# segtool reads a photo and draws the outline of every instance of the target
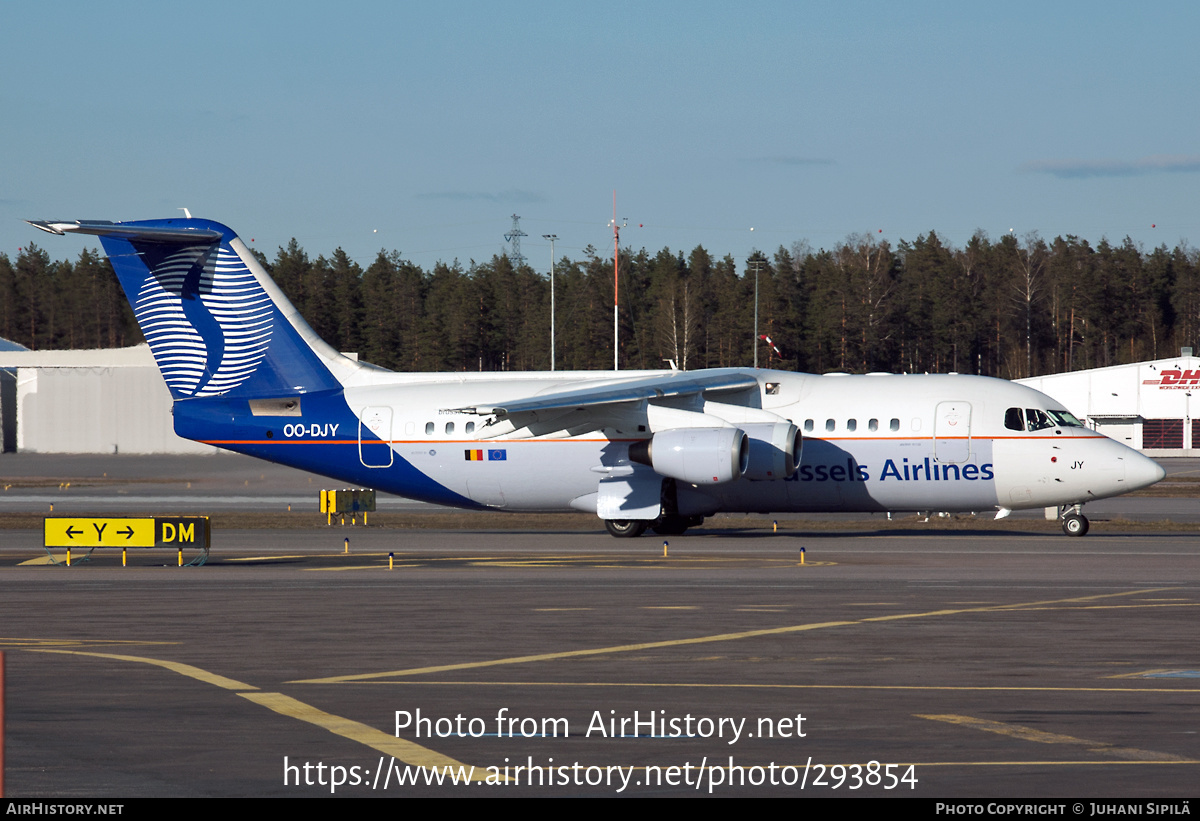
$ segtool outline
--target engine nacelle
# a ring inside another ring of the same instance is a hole
[[[749,439],[741,429],[732,427],[714,428],[682,428],[656,432],[651,439],[633,443],[628,450],[631,461],[652,467],[657,474],[697,485],[717,484],[735,481],[743,475],[749,463]]]
[[[800,464],[804,437],[797,426],[788,422],[772,423],[753,423],[740,425],[749,439],[750,455],[748,468],[744,472],[744,477],[753,480],[768,480],[792,478]]]

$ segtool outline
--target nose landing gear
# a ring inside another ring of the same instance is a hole
[[[1063,531],[1066,535],[1080,537],[1086,535],[1089,529],[1089,521],[1081,512],[1080,506],[1077,505],[1072,508],[1067,508],[1062,517],[1062,527]]]

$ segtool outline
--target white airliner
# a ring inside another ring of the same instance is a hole
[[[998,519],[1017,509],[1057,508],[1067,535],[1084,535],[1088,528],[1082,504],[1152,485],[1166,474],[1154,461],[1081,425],[1062,405],[1034,390],[999,379],[963,375],[814,375],[746,368],[675,371],[397,374],[344,357],[318,338],[232,230],[216,222],[187,218],[122,223],[37,221],[30,224],[55,234],[99,235],[173,397],[175,432],[184,437],[418,500],[467,508],[513,511],[585,511],[595,513],[614,536],[680,533],[718,512],[994,511]]]

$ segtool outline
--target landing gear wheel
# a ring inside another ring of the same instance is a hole
[[[1062,522],[1062,528],[1064,533],[1069,536],[1083,536],[1087,534],[1089,529],[1089,520],[1081,514],[1072,512],[1064,516]]]
[[[651,529],[658,535],[681,535],[687,530],[690,525],[689,520],[679,516],[663,516],[650,524]]]
[[[605,526],[607,530],[612,536],[620,538],[632,538],[640,536],[646,529],[649,523],[641,520],[605,520]]]

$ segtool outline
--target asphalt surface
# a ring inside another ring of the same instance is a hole
[[[893,531],[880,517],[862,517],[830,532],[736,528],[671,538],[665,558],[662,537],[615,541],[595,528],[523,529],[472,531],[348,527],[217,531],[208,566],[179,568],[171,551],[137,551],[124,569],[115,550],[70,568],[48,565],[36,530],[0,530],[0,640],[7,666],[6,796],[72,798],[159,796],[465,796],[768,795],[1167,799],[1193,795],[1200,780],[1200,652],[1195,627],[1200,598],[1200,531],[1138,527],[1169,509],[1190,517],[1194,499],[1136,497],[1088,506],[1089,516],[1130,519],[1075,540],[1035,526],[1004,530],[987,520]],[[307,475],[232,457],[110,460],[100,479],[77,457],[10,460],[0,456],[5,512],[38,512],[43,494],[63,499],[134,497],[110,508],[140,510],[146,501],[196,494],[221,499],[231,508],[316,503]],[[421,767],[459,767],[483,781],[426,785]],[[1197,471],[1196,460],[1171,460],[1168,479]]]
[[[99,514],[166,509],[180,513],[208,513],[230,511],[256,511],[317,510],[320,489],[339,487],[332,479],[232,453],[203,456],[24,454],[0,454],[0,513],[35,512],[61,514],[84,512]],[[1200,498],[1160,498],[1136,496],[1102,500],[1088,504],[1084,511],[1092,519],[1117,518],[1142,521],[1200,522]],[[1164,487],[1182,482],[1200,482],[1200,458],[1159,459],[1167,472]],[[413,513],[446,511],[451,509],[383,494],[378,495],[378,511]],[[806,519],[841,521],[884,521],[883,514],[803,514]],[[1042,510],[1013,512],[1015,519],[1042,519]]]

